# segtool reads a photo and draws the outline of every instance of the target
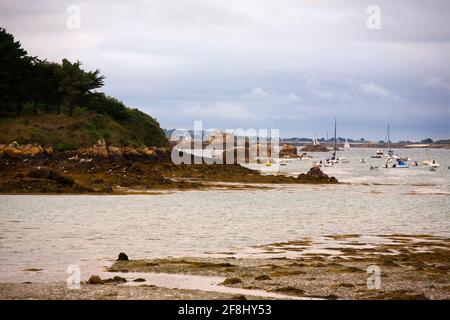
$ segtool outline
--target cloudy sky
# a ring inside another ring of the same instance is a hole
[[[206,128],[279,128],[282,136],[325,136],[327,131],[331,134],[335,116],[338,121],[338,135],[354,138],[363,137],[376,140],[384,138],[387,123],[391,123],[393,139],[450,138],[450,0],[385,0],[324,1],[319,0],[219,0],[64,1],[58,0],[24,1],[0,0],[0,25],[16,36],[30,54],[58,61],[65,57],[83,62],[86,69],[99,68],[107,78],[104,92],[122,100],[129,106],[137,107],[157,118],[164,128],[191,128],[194,120],[202,120]],[[377,5],[381,11],[381,29],[375,30],[367,28],[368,5]],[[81,11],[80,29],[69,29],[66,22],[74,21],[67,12],[70,5],[76,5]]]

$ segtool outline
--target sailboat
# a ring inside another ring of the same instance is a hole
[[[386,167],[388,167],[388,163],[390,163],[394,161],[394,159],[397,163],[392,165],[392,168],[408,168],[409,166],[407,162],[407,161],[411,160],[407,157],[399,157],[398,155],[394,154],[393,150],[391,149],[390,132],[390,125],[388,124],[387,130],[387,134],[388,152],[385,156],[386,160]]]
[[[347,139],[346,140],[344,146],[345,149],[349,149],[350,147],[350,145]]]
[[[334,143],[333,152],[331,158],[327,159],[326,162],[329,163],[334,164],[339,162],[339,158],[337,158],[337,131],[336,126],[337,128],[336,122],[336,118],[335,120],[334,137]]]
[[[320,143],[317,139],[316,134],[314,135],[313,146],[320,145]]]
[[[388,150],[387,157],[390,158],[395,158],[394,153],[391,148],[390,139],[390,124],[388,124],[387,131],[387,138]]]

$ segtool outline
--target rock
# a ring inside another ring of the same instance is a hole
[[[88,280],[87,284],[103,284],[103,283],[102,279],[98,276],[96,275],[92,275]]]
[[[259,275],[261,276],[257,276],[256,275],[255,280],[261,281],[262,280],[271,280],[270,276],[266,275]]]
[[[87,283],[90,284],[98,284],[117,283],[124,283],[128,281],[124,278],[119,276],[114,276],[113,278],[103,279],[96,275],[92,275],[89,279]]]
[[[153,149],[146,147],[142,149],[142,153],[145,155],[150,157],[156,155],[156,151]]]
[[[29,144],[24,146],[20,149],[22,150],[22,155],[27,156],[35,156],[43,152],[43,150],[40,146],[36,146]]]
[[[301,151],[310,152],[325,152],[329,151],[327,147],[323,145],[314,145],[310,144],[312,145],[308,145],[302,148]]]
[[[314,166],[309,170],[307,174],[300,174],[297,179],[303,181],[301,182],[310,183],[338,183],[337,179],[333,177],[330,177],[322,172],[322,171],[318,166]]]
[[[27,176],[32,178],[39,179],[47,179],[50,174],[51,170],[44,168],[39,168],[35,169],[31,169],[28,173]]]
[[[48,148],[44,148],[44,152],[45,154],[50,156],[53,155],[54,151],[52,147],[46,147]]]
[[[129,261],[129,259],[127,255],[124,253],[123,252],[119,253],[119,255],[117,261]]]
[[[128,281],[124,278],[119,276],[115,276],[112,278],[113,282],[115,282],[124,283]]]
[[[51,170],[49,175],[48,175],[47,179],[52,180],[60,184],[67,186],[73,186],[74,184],[74,180],[70,177],[64,176],[55,171]]]
[[[241,279],[236,277],[231,277],[233,278],[227,278],[220,284],[225,285],[230,285],[242,283],[242,280]]]
[[[17,157],[21,156],[23,152],[22,151],[22,150],[14,146],[8,145],[3,149],[3,153],[9,156],[14,158]]]
[[[73,186],[74,184],[74,180],[70,177],[64,176],[53,170],[51,170],[44,168],[36,168],[38,169],[33,169],[28,172],[27,176],[32,178],[39,179],[45,179],[52,180],[56,182],[65,186]]]
[[[43,148],[40,144],[35,144],[19,145],[16,141],[10,144],[1,148],[1,153],[14,158],[23,156],[28,157],[32,157],[43,154],[49,155],[53,153],[53,149],[51,147],[47,148]]]
[[[231,297],[231,300],[248,300],[245,295],[235,295]]]
[[[143,282],[147,281],[143,278],[138,278],[132,281],[136,282]]]
[[[322,171],[318,166],[314,166],[308,171],[307,175],[311,177],[318,178],[328,178],[328,176],[322,172]]]
[[[298,158],[299,156],[298,157],[297,147],[292,145],[286,144],[285,143],[279,153],[279,157],[283,159],[286,155],[287,156],[290,158]]]

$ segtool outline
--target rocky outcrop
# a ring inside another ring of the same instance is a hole
[[[318,144],[316,145],[311,144],[311,145],[304,146],[301,150],[301,151],[310,152],[326,152],[330,150],[326,147],[326,146]]]
[[[318,166],[314,166],[305,174],[300,174],[298,177],[299,180],[306,183],[338,183],[337,179],[333,177],[330,177],[324,173],[323,172]]]
[[[292,145],[286,144],[285,143],[279,153],[279,157],[282,158],[286,157],[286,156],[290,158],[298,158],[299,156],[297,151],[297,147]]]
[[[131,146],[121,147],[121,148],[112,146],[105,143],[104,139],[100,139],[94,146],[87,148],[83,148],[76,151],[76,155],[80,155],[81,157],[102,158],[108,158],[112,159],[123,158],[131,160],[149,159],[154,160],[168,159],[170,155],[170,150],[167,148],[145,147],[141,147],[137,148]]]
[[[123,283],[127,282],[126,278],[121,277],[119,276],[115,276],[112,278],[105,279],[101,279],[100,276],[96,275],[93,275],[88,279],[87,284],[96,285],[100,284],[117,283]]]
[[[53,148],[49,147],[45,148],[38,144],[32,144],[20,145],[15,141],[7,145],[0,145],[0,155],[5,155],[12,158],[27,157],[32,157],[44,154],[45,155],[53,155]]]

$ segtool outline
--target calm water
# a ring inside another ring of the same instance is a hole
[[[413,160],[436,159],[442,166],[435,172],[430,172],[428,167],[413,167],[406,169],[389,169],[369,170],[370,165],[382,166],[383,160],[369,158],[367,164],[361,164],[359,158],[364,157],[368,158],[375,149],[353,149],[340,153],[351,161],[347,164],[342,163],[325,171],[347,184],[327,186],[280,186],[272,190],[242,191],[192,191],[158,195],[105,196],[33,195],[0,195],[0,282],[15,281],[33,281],[66,280],[66,269],[69,264],[80,265],[83,279],[110,264],[119,252],[125,252],[132,258],[159,257],[185,255],[199,255],[209,252],[231,251],[246,247],[308,236],[313,237],[326,234],[355,233],[370,235],[390,233],[426,233],[450,236],[450,150],[399,150],[399,154],[410,156]],[[290,173],[306,172],[311,161],[295,161],[282,169]],[[30,268],[44,269],[39,272],[23,271]]]

